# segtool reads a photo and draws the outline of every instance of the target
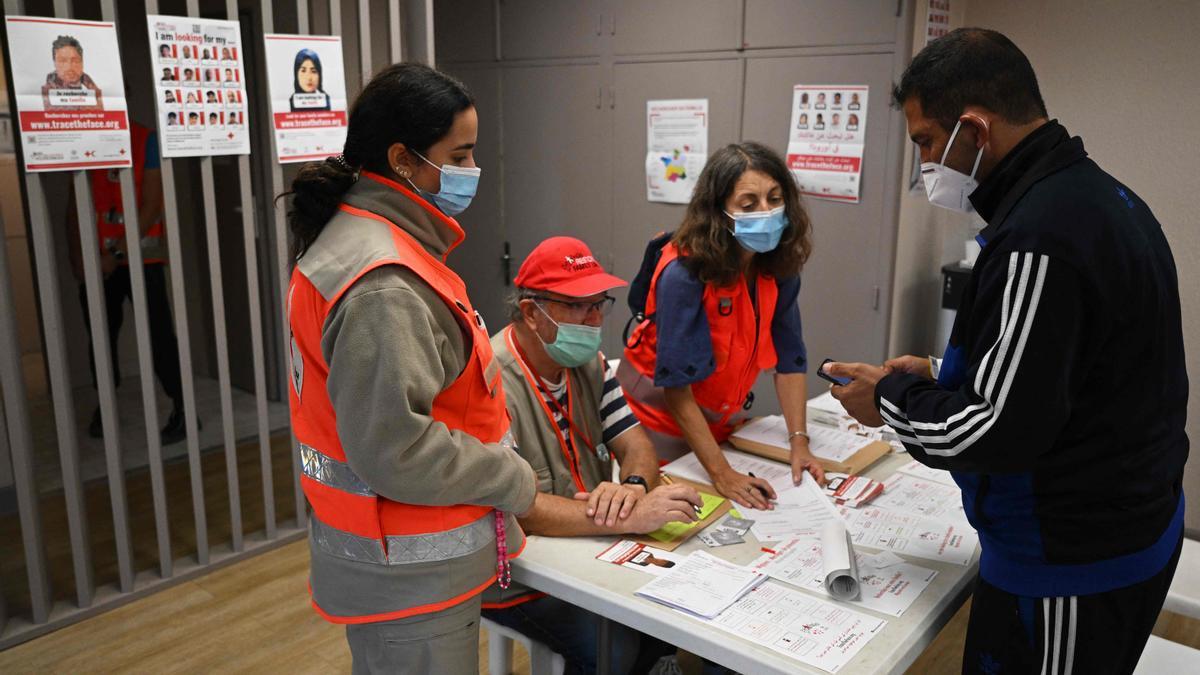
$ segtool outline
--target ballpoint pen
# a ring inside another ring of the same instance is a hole
[[[662,483],[667,485],[671,485],[675,484],[673,480],[666,474],[660,474],[660,479]],[[693,510],[698,517],[702,512],[701,507],[692,504]]]

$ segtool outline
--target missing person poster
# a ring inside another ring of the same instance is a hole
[[[950,0],[928,0],[926,28],[926,44],[947,34],[950,30]]]
[[[865,85],[795,85],[787,157],[788,165],[796,177],[804,194],[810,197],[852,203],[859,202],[863,151],[866,131],[869,87]]]
[[[247,120],[246,92],[239,22],[231,21],[155,15],[148,15],[148,24],[161,152],[165,158],[217,155],[250,154]]]
[[[707,159],[708,123],[708,99],[692,99],[688,100],[647,100],[647,152],[645,163],[647,178],[647,201],[683,204],[689,203],[699,175]]]
[[[81,21],[24,16],[6,16],[11,70],[26,171],[32,172],[131,167],[131,145],[126,101],[115,26],[112,22]]]
[[[347,120],[347,106],[341,38],[336,36],[322,36],[269,34],[264,37],[273,123],[278,161],[284,163],[318,160],[341,152],[346,138]]]

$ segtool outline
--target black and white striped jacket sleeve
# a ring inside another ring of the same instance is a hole
[[[929,466],[957,471],[997,473],[1028,471],[1037,457],[1051,449],[1066,422],[1084,368],[1081,341],[1085,336],[1086,303],[1079,273],[1066,263],[1037,252],[994,253],[984,263],[969,314],[960,317],[951,349],[961,349],[965,365],[953,389],[916,375],[894,374],[881,379],[876,388],[876,403],[883,419],[896,431],[914,458]]]

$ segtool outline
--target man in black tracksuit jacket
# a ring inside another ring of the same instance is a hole
[[[978,238],[981,249],[935,380],[929,361],[908,356],[888,362],[883,369],[845,363],[830,370],[857,380],[832,391],[862,421],[889,423],[918,462],[950,471],[961,489],[968,519],[981,535],[982,555],[963,663],[964,673],[1128,673],[1134,668],[1162,604],[1177,563],[1183,528],[1184,501],[1181,483],[1189,443],[1184,431],[1188,393],[1176,268],[1164,232],[1149,208],[1132,190],[1103,171],[1057,121],[1045,120],[1044,104],[1039,115],[1010,124],[1023,134],[1002,157],[993,157],[978,187],[969,193],[970,204],[988,224]],[[914,133],[914,119],[937,116],[937,94],[922,90],[921,81],[970,81],[969,70],[983,61],[986,73],[1006,75],[1004,58],[1029,63],[1014,45],[996,32],[963,29],[929,45],[937,59],[916,58],[896,94]],[[979,126],[976,136],[982,157],[984,132],[997,140],[1005,115],[988,105],[987,87],[975,87],[941,125]],[[937,72],[963,53],[972,57],[954,73]],[[980,51],[1000,50],[1007,56],[979,59]],[[937,163],[941,149],[934,144],[929,160]]]

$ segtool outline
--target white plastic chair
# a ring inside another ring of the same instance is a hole
[[[522,642],[530,656],[531,675],[562,675],[565,669],[565,659],[547,646],[511,629],[491,621],[486,618],[481,618],[481,627],[488,633],[489,675],[510,675],[512,671],[512,641]]]
[[[1200,541],[1185,538],[1176,572],[1163,607],[1164,611],[1169,611],[1195,619],[1200,619]],[[1135,670],[1135,675],[1153,675],[1183,673],[1200,673],[1200,650],[1151,635]]]
[[[1169,675],[1200,672],[1200,650],[1151,635],[1147,643],[1137,666],[1134,671],[1134,675]]]
[[[1164,610],[1169,611],[1196,619],[1200,619],[1200,541],[1184,538],[1181,554],[1173,580],[1163,607]]]

